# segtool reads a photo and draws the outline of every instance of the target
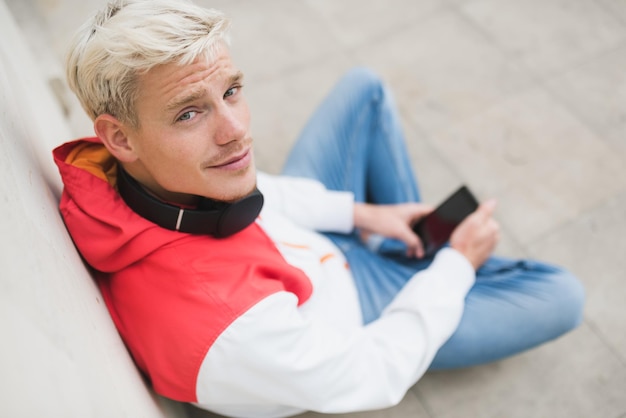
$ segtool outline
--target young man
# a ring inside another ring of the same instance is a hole
[[[576,326],[581,319],[583,292],[577,280],[561,269],[534,261],[502,259],[490,256],[498,239],[498,226],[492,217],[495,202],[485,202],[454,231],[448,246],[429,259],[411,225],[433,209],[421,203],[394,105],[384,85],[370,72],[360,68],[346,74],[311,119],[286,162],[284,176],[271,176],[255,171],[248,107],[242,93],[242,75],[230,58],[227,40],[228,21],[219,13],[174,0],[116,1],[82,27],[68,57],[68,81],[94,123],[96,136],[68,143],[53,151],[65,185],[60,207],[69,230],[85,260],[98,272],[97,279],[113,319],[136,362],[159,394],[233,417],[283,417],[309,410],[336,413],[384,408],[396,404],[429,368],[462,367],[499,359],[553,339]],[[373,245],[376,236],[391,238]]]

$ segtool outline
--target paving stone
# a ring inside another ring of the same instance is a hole
[[[602,140],[606,141],[614,151],[620,153],[626,162],[626,138],[623,134],[626,130],[626,74],[623,70],[626,66],[626,45],[608,53],[598,56],[584,64],[550,80],[546,85],[548,89],[576,114],[582,120],[589,124]]]
[[[626,29],[620,21],[604,8],[599,6],[594,0],[528,0],[524,1],[510,0],[484,0],[469,2],[462,8],[463,12],[478,24],[505,51],[512,57],[519,60],[540,77],[570,68],[599,53],[611,50],[624,41],[626,37]]]
[[[589,326],[583,325],[577,330],[555,341],[503,361],[462,370],[430,373],[413,388],[433,417],[444,418],[461,418],[470,417],[493,418],[499,417],[516,418],[541,417],[560,418],[616,417],[626,411],[626,399],[623,395],[626,382],[626,367],[592,330]]]
[[[254,78],[265,79],[280,78],[286,71],[306,67],[340,51],[337,41],[329,32],[322,18],[312,11],[305,3],[288,0],[254,1],[202,0],[197,3],[221,10],[232,19],[232,53],[239,65]]]
[[[499,49],[487,42],[483,34],[453,10],[436,14],[421,22],[378,42],[356,50],[355,54],[361,62],[379,71],[389,82],[408,117],[418,128],[428,134],[434,133],[456,122],[477,114],[529,86],[531,81],[527,74],[515,65],[509,62]]]
[[[588,212],[566,226],[533,244],[531,252],[566,266],[581,279],[585,286],[587,295],[585,315],[589,323],[614,352],[618,353],[622,360],[626,365],[626,311],[624,304],[626,297],[626,256],[626,193],[621,193],[593,211]]]
[[[548,94],[538,89],[533,89],[507,101],[484,113],[439,133],[432,139],[432,143],[448,161],[456,163],[461,176],[471,184],[475,184],[481,194],[498,198],[500,202],[498,212],[502,220],[520,242],[526,244],[565,222],[570,221],[626,187],[626,169],[621,158],[581,122]]]
[[[622,22],[626,23],[626,3],[621,0],[598,0],[599,4],[604,6],[609,12],[616,14],[616,16],[620,17]]]
[[[419,25],[422,20],[435,12],[444,8],[445,4],[438,0],[378,0],[365,2],[361,0],[307,0],[307,3],[327,21],[331,31],[343,46],[347,48],[366,45],[373,41],[393,33],[406,26]]]

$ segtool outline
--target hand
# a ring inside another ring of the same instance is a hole
[[[453,232],[450,241],[450,246],[464,255],[468,259],[475,269],[478,269],[486,260],[490,256],[499,240],[499,225],[493,218],[493,214],[496,204],[496,200],[489,200],[479,206],[477,210],[466,218]]]
[[[414,223],[433,210],[431,206],[419,203],[407,203],[388,205],[378,205],[362,203],[356,203],[354,211],[354,220],[355,226],[361,230],[362,234],[379,234],[388,238],[396,239],[405,243],[407,247],[407,256],[412,257],[416,256],[420,258],[424,256],[424,250],[420,239],[413,231],[411,227]]]

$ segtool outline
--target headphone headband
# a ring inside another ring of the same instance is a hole
[[[187,233],[211,235],[218,238],[230,236],[244,229],[255,221],[262,208],[264,199],[259,190],[255,188],[253,192],[239,200],[231,203],[221,202],[204,198],[199,206],[201,209],[186,209],[161,201],[150,194],[118,164],[118,190],[122,198],[129,207],[140,216],[166,229]]]

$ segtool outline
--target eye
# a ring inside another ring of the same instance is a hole
[[[224,97],[225,98],[232,96],[236,94],[240,88],[240,86],[234,86],[230,88],[225,92]]]
[[[178,121],[187,121],[192,119],[196,116],[197,112],[195,111],[187,111],[182,114],[181,114],[177,120]]]

